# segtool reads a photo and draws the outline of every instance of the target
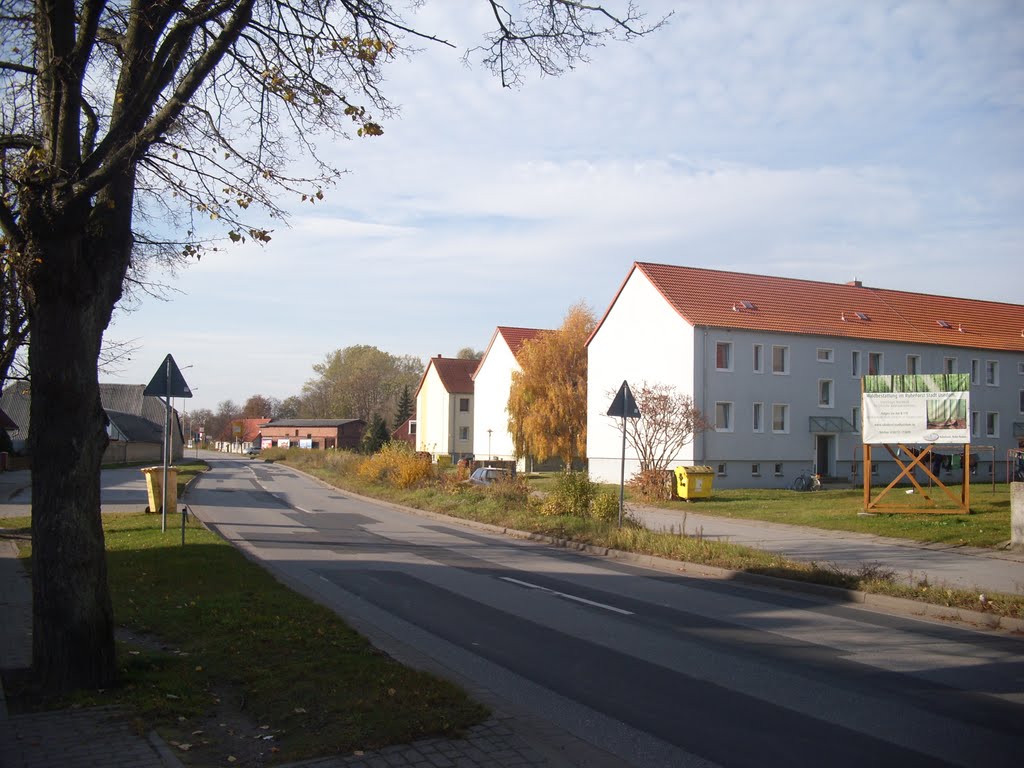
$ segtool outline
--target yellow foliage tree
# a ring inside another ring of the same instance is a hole
[[[560,328],[526,342],[518,355],[521,371],[513,372],[508,406],[509,420],[508,424],[517,456],[531,456],[541,461],[554,457],[559,457],[568,470],[573,459],[584,455],[586,443],[586,399],[587,361],[586,342],[595,326],[595,319],[591,310],[582,302],[570,308]]]

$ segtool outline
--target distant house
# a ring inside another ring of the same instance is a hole
[[[268,447],[268,440],[273,447],[297,447],[328,450],[339,449],[354,450],[358,448],[366,427],[366,422],[361,419],[288,419],[272,419],[261,425],[260,430],[263,447]]]
[[[101,402],[107,417],[107,431],[110,441],[103,458],[104,464],[162,461],[166,406],[159,398],[143,396],[145,385],[133,384],[99,383]],[[23,451],[28,434],[30,414],[30,390],[27,384],[15,383],[8,386],[0,397],[0,406],[17,426],[11,435],[15,450]],[[177,410],[171,409],[171,460],[175,461],[183,457],[183,436]]]
[[[416,390],[417,450],[430,453],[435,460],[443,456],[449,456],[453,462],[473,456],[473,412],[474,384],[472,375],[480,361],[473,359],[444,358],[439,355],[430,360]]]
[[[495,331],[473,375],[474,398],[473,452],[476,459],[485,460],[511,461],[516,460],[512,436],[508,429],[508,412],[507,408],[513,372],[522,370],[517,358],[525,343],[538,337],[547,332],[541,329],[498,326]]]
[[[410,417],[391,433],[391,437],[392,441],[406,443],[415,448],[416,442],[417,423],[416,419]]]
[[[634,264],[589,340],[587,454],[593,480],[615,483],[621,473],[621,426],[606,415],[614,393],[625,379],[635,387],[645,382],[669,384],[690,397],[713,426],[672,458],[672,463],[713,466],[718,487],[787,487],[801,472],[814,471],[831,478],[856,481],[868,471],[881,482],[895,477],[896,462],[881,459],[863,468],[861,389],[864,374],[970,374],[970,448],[984,450],[983,477],[1004,475],[1006,450],[1016,448],[1024,430],[1024,306],[868,287],[857,281],[841,284],[640,262]],[[634,450],[626,449],[626,477],[639,468]]]
[[[229,430],[232,442],[238,444],[258,444],[261,437],[261,428],[272,420],[269,418],[243,418],[232,420],[229,425]]]

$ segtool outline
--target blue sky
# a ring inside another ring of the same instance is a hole
[[[386,92],[402,111],[379,138],[322,143],[318,152],[349,172],[316,207],[294,203],[288,227],[278,226],[268,247],[238,246],[160,279],[172,287],[168,302],[148,299],[117,315],[107,338],[135,343],[133,358],[100,380],[147,383],[167,353],[173,354],[195,392],[189,410],[260,394],[281,398],[297,393],[329,351],[368,343],[397,355],[450,356],[466,345],[483,350],[497,325],[557,327],[570,305],[584,300],[600,317],[635,259],[836,282],[858,279],[877,287],[1021,303],[1024,240],[1024,4],[1017,2],[677,2],[637,0],[652,16],[674,10],[670,24],[643,41],[594,49],[590,62],[558,78],[530,77],[520,90],[503,89],[488,72],[460,61],[487,20],[482,7],[467,14],[468,3],[431,0],[410,17],[415,26],[454,41],[458,50],[435,46],[387,66]]]

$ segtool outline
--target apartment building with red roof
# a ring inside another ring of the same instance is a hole
[[[636,261],[588,341],[588,461],[594,480],[617,481],[621,467],[621,427],[605,415],[612,395],[621,384],[668,383],[690,396],[715,427],[697,437],[672,464],[710,465],[716,470],[718,487],[786,487],[802,471],[816,470],[827,477],[862,481],[861,378],[864,374],[969,373],[971,450],[979,453],[981,479],[1004,479],[1006,451],[1024,440],[1024,306],[866,286],[859,281],[840,284]],[[879,460],[871,470],[880,481],[896,476],[895,462]],[[627,450],[627,477],[636,471],[637,463]]]
[[[481,360],[473,375],[474,387],[474,430],[473,452],[476,460],[516,461],[512,436],[508,429],[508,413],[507,406],[513,372],[521,370],[518,357],[525,344],[547,332],[541,329],[506,326],[498,326],[495,330]]]
[[[473,456],[473,417],[474,383],[472,377],[479,361],[474,359],[445,358],[439,355],[430,359],[417,387],[415,396],[416,408],[416,450],[429,452],[435,460],[444,455],[455,461]]]

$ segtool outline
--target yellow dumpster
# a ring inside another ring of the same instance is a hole
[[[164,470],[163,466],[154,466],[141,469],[146,478],[148,501],[148,512],[160,512],[163,504],[163,476]],[[177,467],[167,467],[167,479],[168,483],[167,496],[168,510],[173,512],[177,504]]]
[[[711,496],[714,473],[713,467],[707,466],[677,466],[675,470],[676,488],[676,494],[680,499],[689,500],[700,498],[707,498]]]

